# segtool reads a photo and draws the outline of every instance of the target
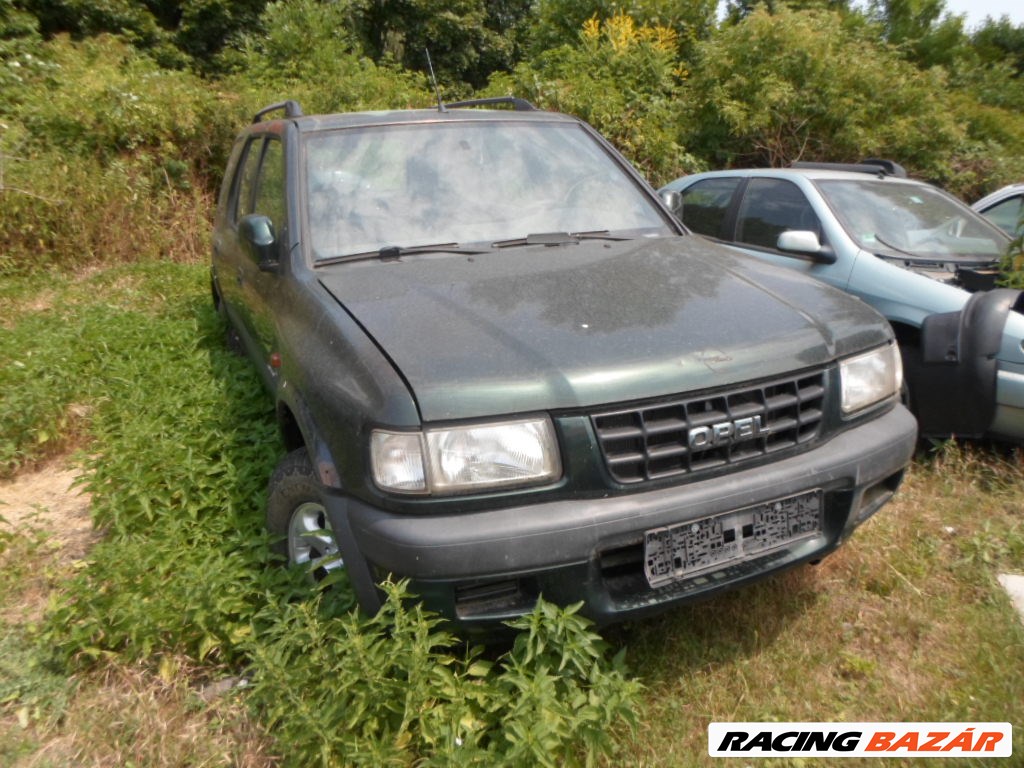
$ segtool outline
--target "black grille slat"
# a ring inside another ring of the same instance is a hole
[[[644,460],[644,454],[640,453],[631,453],[629,454],[625,454],[610,456],[607,457],[608,464],[612,466],[620,465],[631,464]]]
[[[825,372],[737,387],[697,397],[685,397],[646,405],[620,406],[612,411],[591,414],[591,419],[600,443],[607,469],[617,481],[631,484],[699,473],[756,459],[807,444],[820,436],[825,410]],[[753,420],[761,425],[753,433],[734,439],[709,437],[715,426],[729,430],[741,420]],[[708,444],[690,443],[690,433],[699,428]]]

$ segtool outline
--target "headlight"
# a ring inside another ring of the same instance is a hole
[[[408,493],[429,492],[442,494],[543,483],[557,479],[562,471],[552,424],[546,416],[507,422],[429,429],[422,433],[404,433],[375,430],[371,438],[371,458],[374,480],[381,489]]]
[[[843,414],[848,415],[899,393],[902,387],[902,363],[897,344],[891,344],[840,362],[840,373],[842,394],[841,405]]]

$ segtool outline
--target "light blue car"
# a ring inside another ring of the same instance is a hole
[[[856,295],[888,317],[901,345],[909,405],[918,417],[921,435],[1024,440],[1024,303],[1020,291],[998,288],[999,264],[1010,243],[1009,236],[955,198],[930,185],[909,179],[897,164],[882,161],[854,165],[800,164],[790,169],[757,169],[711,172],[682,177],[660,190],[663,199],[690,230],[767,261],[795,269]]]
[[[1020,230],[1024,208],[1024,182],[1006,186],[972,204],[972,209],[979,213],[1002,229],[1010,235],[1015,236]]]

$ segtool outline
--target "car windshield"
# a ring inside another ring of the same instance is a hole
[[[331,259],[394,247],[404,249],[433,244],[459,245],[509,241],[543,233],[605,233],[630,236],[670,234],[670,228],[657,207],[594,138],[578,125],[508,120],[394,125],[314,133],[305,141],[309,239],[315,260]]]
[[[872,252],[931,261],[995,261],[1005,252],[1008,241],[999,231],[963,204],[937,189],[924,185],[877,179],[817,180],[817,186],[844,228],[860,247]]]

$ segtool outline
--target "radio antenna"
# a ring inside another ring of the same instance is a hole
[[[427,61],[430,78],[435,91],[438,105],[438,111],[444,113],[447,111],[442,101],[438,83],[436,78],[428,48],[424,48]]]

